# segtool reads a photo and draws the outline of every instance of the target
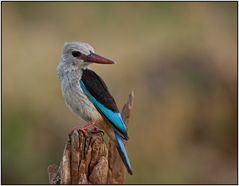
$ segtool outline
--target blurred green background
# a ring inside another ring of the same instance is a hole
[[[130,139],[127,148],[134,170],[134,176],[127,176],[126,183],[237,183],[237,177],[237,2],[177,2],[132,3],[122,2],[53,2],[49,3],[43,2],[34,3],[26,2],[2,2],[2,67],[3,87],[2,160],[2,184],[23,184],[48,183],[47,166],[52,163],[59,164],[68,133],[71,129],[84,121],[80,119],[66,107],[61,94],[60,83],[56,74],[56,68],[64,42],[69,41],[82,41],[90,43],[98,53],[116,61],[117,65],[94,65],[90,66],[105,80],[121,109],[132,89],[135,93],[135,101],[129,128]]]

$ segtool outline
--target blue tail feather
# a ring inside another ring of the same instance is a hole
[[[133,171],[128,157],[123,141],[122,137],[115,131],[115,137],[117,144],[117,149],[122,160],[127,169],[128,172],[131,176],[133,173]]]

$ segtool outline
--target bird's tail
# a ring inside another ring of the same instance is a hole
[[[114,130],[115,136],[115,137],[117,145],[117,149],[122,160],[124,164],[127,169],[128,172],[131,176],[133,173],[133,171],[128,157],[123,141],[122,137],[115,131]]]

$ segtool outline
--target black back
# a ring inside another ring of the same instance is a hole
[[[87,89],[93,97],[94,97],[102,104],[109,109],[115,112],[119,112],[118,108],[114,99],[109,92],[107,87],[103,80],[93,71],[88,69],[84,69],[86,70],[83,70],[82,80]]]

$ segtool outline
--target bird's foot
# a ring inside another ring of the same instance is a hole
[[[79,133],[81,131],[84,135],[84,136],[88,137],[89,135],[88,130],[84,128],[79,128],[78,131]]]
[[[86,125],[79,127],[74,128],[68,135],[71,136],[74,131],[77,130],[79,133],[79,131],[84,132],[82,133],[86,136],[89,136],[88,131],[87,129],[97,124],[97,123],[93,121],[94,122],[88,122]]]
[[[102,134],[102,137],[104,135],[104,131],[96,127],[94,127],[94,129],[90,131],[92,134],[98,134],[98,133]]]
[[[80,132],[81,131],[84,135],[85,136],[89,136],[88,130],[83,127],[77,127],[73,129],[72,129],[70,133],[69,131],[69,135],[68,133],[69,137],[72,135],[74,131]]]

